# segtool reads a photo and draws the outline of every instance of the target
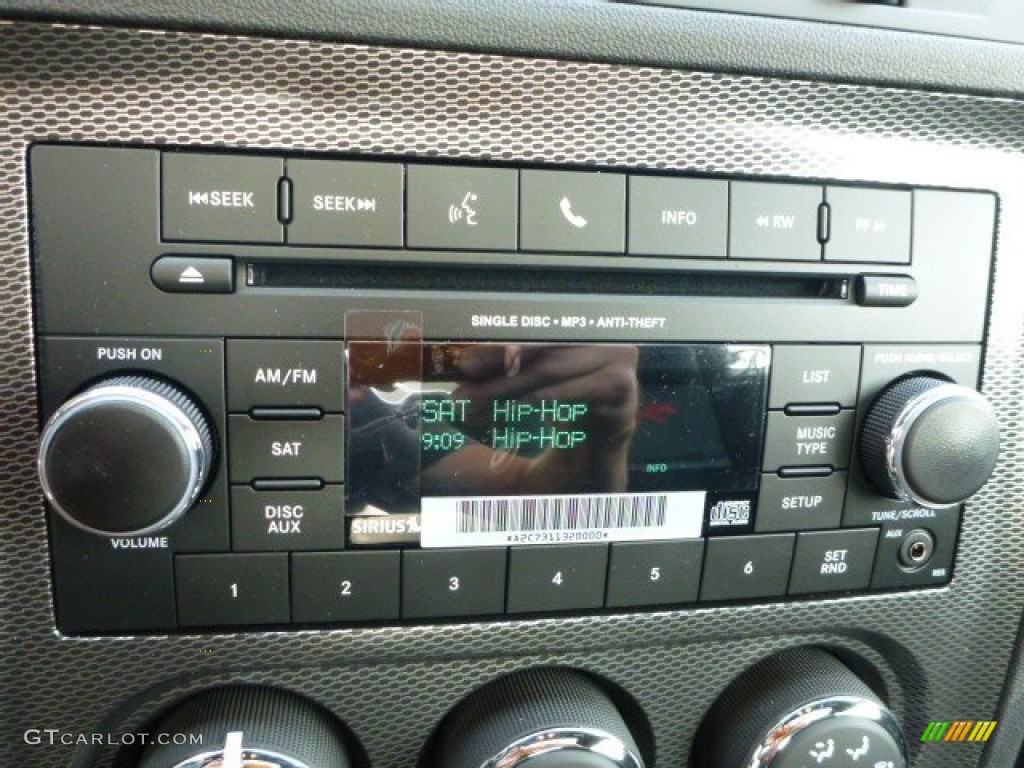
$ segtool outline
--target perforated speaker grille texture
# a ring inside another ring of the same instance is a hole
[[[28,728],[59,728],[64,733],[136,733],[172,700],[212,685],[235,681],[279,686],[304,693],[338,714],[359,738],[375,768],[410,768],[442,714],[473,688],[500,673],[539,664],[570,665],[604,676],[633,695],[649,716],[661,768],[686,765],[694,731],[713,699],[737,672],[776,649],[817,642],[861,656],[880,670],[890,703],[907,725],[916,768],[960,768],[978,763],[983,745],[916,742],[928,719],[996,718],[1006,665],[1014,645],[1024,592],[1024,267],[1024,104],[1005,100],[743,76],[309,42],[13,24],[0,27],[0,419],[4,462],[0,468],[0,552],[4,681],[2,765],[107,766],[115,756],[117,736],[98,744],[28,745],[22,734]],[[378,629],[95,639],[62,637],[54,629],[45,519],[32,464],[37,440],[25,147],[40,140],[349,152],[793,176],[994,189],[1001,195],[1001,223],[983,386],[1003,424],[1003,455],[992,480],[966,511],[954,582],[944,589],[837,599],[626,615]]]

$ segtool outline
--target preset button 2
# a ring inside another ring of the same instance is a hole
[[[297,622],[321,622],[399,619],[400,571],[400,551],[379,551],[375,552],[331,552],[299,553],[292,556],[292,572],[291,576],[293,620]]]

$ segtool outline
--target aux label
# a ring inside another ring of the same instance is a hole
[[[301,534],[301,522],[304,515],[304,507],[300,505],[273,505],[267,504],[264,509],[265,518],[268,522],[267,534]]]

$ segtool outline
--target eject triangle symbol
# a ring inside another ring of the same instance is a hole
[[[179,274],[179,283],[204,283],[204,276],[198,269],[193,266],[189,266]]]

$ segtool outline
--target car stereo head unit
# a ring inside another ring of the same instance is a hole
[[[49,507],[58,628],[67,633],[105,633],[522,617],[839,595],[946,584],[952,578],[962,502],[985,483],[998,454],[998,424],[977,390],[997,201],[985,191],[885,187],[793,179],[740,179],[632,171],[444,164],[410,159],[264,155],[40,144],[30,154],[42,428],[38,469]]]

